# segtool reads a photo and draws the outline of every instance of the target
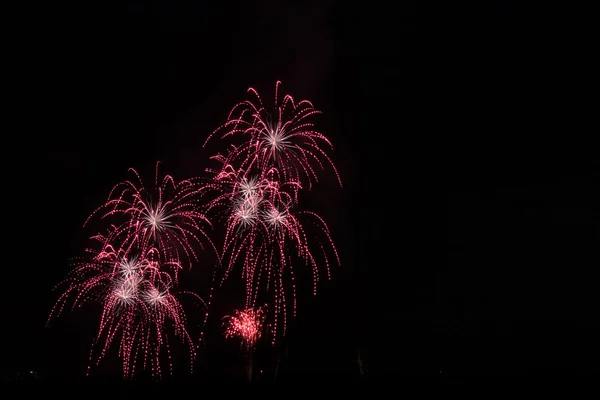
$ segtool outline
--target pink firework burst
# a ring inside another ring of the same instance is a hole
[[[182,262],[187,261],[191,267],[192,261],[199,261],[195,245],[203,249],[206,242],[217,252],[215,247],[204,228],[212,224],[199,210],[199,185],[191,180],[183,180],[178,183],[168,174],[160,182],[157,162],[154,190],[147,189],[137,171],[130,169],[135,178],[118,184],[111,190],[108,200],[89,217],[84,226],[95,216],[100,215],[100,220],[108,220],[112,223],[107,234],[94,237],[104,242],[105,247],[110,244],[119,243],[119,249],[126,257],[133,248],[142,249],[153,248],[160,250],[162,259],[167,261]]]
[[[218,168],[206,170],[212,174],[212,181],[203,188],[212,192],[212,199],[207,206],[207,214],[214,213],[225,221],[226,230],[221,258],[225,267],[222,282],[227,279],[235,266],[241,264],[243,277],[246,283],[246,308],[251,309],[266,297],[273,301],[273,341],[277,335],[278,323],[281,318],[285,335],[287,315],[285,280],[291,281],[293,309],[296,314],[296,291],[294,270],[307,265],[312,273],[314,294],[323,269],[330,278],[330,261],[333,257],[339,265],[339,258],[327,226],[321,217],[314,213],[300,210],[298,202],[298,192],[318,180],[318,170],[329,164],[341,183],[338,172],[327,154],[319,145],[324,144],[331,148],[329,140],[315,129],[311,118],[319,112],[307,100],[296,102],[289,94],[279,98],[279,81],[275,88],[275,100],[272,107],[267,107],[254,89],[249,89],[255,99],[237,104],[230,113],[226,122],[210,136],[217,135],[222,139],[231,138],[238,139],[228,152],[211,157],[219,163]]]
[[[278,91],[281,82],[276,81],[274,102],[272,106],[266,106],[256,90],[252,88],[247,89],[254,96],[254,100],[246,100],[234,106],[229,115],[225,124],[219,127],[207,138],[205,145],[213,135],[218,135],[221,140],[241,133],[246,139],[243,144],[235,146],[226,157],[224,165],[237,165],[245,171],[249,172],[256,169],[265,171],[275,166],[287,181],[307,182],[309,189],[313,182],[318,181],[317,168],[322,169],[326,163],[333,169],[341,187],[341,179],[333,162],[322,147],[323,143],[332,150],[331,142],[315,128],[312,118],[320,112],[307,100],[296,102],[288,93],[280,99]]]
[[[158,377],[162,375],[161,359],[168,359],[169,373],[173,373],[169,345],[170,331],[188,347],[192,369],[195,355],[194,344],[186,329],[186,317],[182,304],[172,292],[173,282],[168,272],[164,271],[165,265],[160,262],[160,252],[153,248],[147,248],[144,253],[131,252],[127,255],[105,243],[103,250],[87,258],[77,260],[71,273],[59,286],[66,287],[52,310],[48,321],[62,312],[70,299],[74,299],[70,308],[75,309],[91,302],[98,302],[103,306],[98,333],[90,352],[90,368],[94,359],[98,365],[113,344],[118,344],[118,353],[122,361],[123,374],[127,378],[132,377],[139,365],[143,369],[150,369],[153,375]],[[181,292],[192,296],[204,304],[200,297],[190,292]],[[162,356],[166,349],[166,357]]]
[[[252,351],[257,342],[261,338],[264,320],[264,313],[263,308],[254,309],[250,308],[242,310],[235,310],[233,315],[231,315],[224,317],[225,333],[225,337],[228,339],[238,339],[247,351]]]

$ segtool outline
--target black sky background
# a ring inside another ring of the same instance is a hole
[[[345,182],[343,190],[335,187],[335,176],[324,177],[319,191],[306,201],[328,221],[341,253],[343,268],[334,271],[335,280],[322,285],[318,298],[300,294],[300,313],[290,332],[287,351],[279,371],[281,380],[314,371],[343,376],[358,376],[358,350],[364,360],[368,353],[366,268],[362,267],[364,240],[362,187],[367,177],[361,173],[359,127],[367,120],[356,111],[370,108],[368,70],[363,70],[365,43],[361,33],[369,29],[354,27],[360,19],[359,11],[334,2],[289,3],[270,1],[253,4],[209,2],[197,7],[178,3],[110,6],[102,4],[38,10],[30,14],[31,32],[17,51],[25,61],[18,71],[24,108],[19,108],[18,134],[14,137],[17,161],[8,160],[10,196],[13,253],[28,259],[26,268],[12,267],[6,275],[12,283],[2,297],[12,305],[6,307],[7,338],[2,349],[3,368],[8,374],[33,369],[42,377],[77,377],[84,373],[90,344],[97,327],[97,309],[67,314],[44,329],[45,320],[58,293],[50,291],[67,273],[69,259],[82,253],[90,232],[80,228],[87,215],[104,200],[112,185],[126,178],[129,166],[152,178],[156,160],[162,160],[164,170],[179,179],[200,175],[208,165],[209,152],[200,148],[207,134],[224,121],[232,105],[246,98],[246,88],[253,85],[267,98],[272,95],[276,79],[283,81],[282,89],[296,97],[311,99],[325,114],[319,124],[336,146],[335,161]],[[223,345],[220,332],[207,333],[208,346],[201,358],[210,375],[228,375],[238,367],[232,347]],[[98,370],[98,374],[120,374],[117,360],[107,360]],[[414,29],[409,7],[405,9],[405,45]],[[230,311],[241,304],[224,299],[215,314]],[[272,373],[274,361],[264,356],[265,375]],[[285,352],[285,344],[266,355]]]
[[[30,19],[31,34],[18,37],[28,46],[16,45],[19,57],[10,150],[5,160],[7,213],[10,225],[3,320],[7,327],[1,350],[4,370],[36,369],[42,377],[81,376],[95,325],[95,314],[65,314],[51,329],[43,326],[56,294],[50,290],[68,271],[68,259],[81,253],[85,240],[80,224],[131,166],[151,176],[156,160],[162,160],[166,171],[182,179],[203,173],[209,154],[200,147],[206,134],[223,121],[232,104],[244,98],[248,85],[268,95],[279,78],[285,91],[313,101],[324,113],[319,125],[336,146],[334,157],[345,184],[340,190],[329,177],[309,201],[328,221],[341,252],[343,266],[315,297],[301,296],[302,308],[288,341],[280,378],[293,380],[308,373],[324,377],[357,378],[357,349],[366,360],[369,375],[424,375],[436,377],[549,374],[598,374],[597,278],[600,205],[596,110],[598,85],[591,35],[574,7],[556,24],[534,16],[542,11],[525,2],[475,7],[470,1],[452,9],[425,8],[422,23],[416,28],[414,3],[390,7],[339,2],[264,2],[252,4],[207,2],[202,6],[109,6],[102,4],[78,6],[75,19],[61,9],[41,10]],[[204,356],[209,374],[226,376],[235,365],[233,349],[220,344],[215,332]],[[273,365],[273,354],[285,354],[283,345],[264,358],[265,369]],[[116,363],[105,368],[107,374],[120,372]]]
[[[598,296],[594,284],[597,280],[599,227],[600,167],[595,135],[598,129],[593,103],[598,87],[597,62],[590,51],[594,35],[586,18],[592,16],[575,7],[539,8],[523,1],[519,6],[491,6],[476,13],[473,6],[451,13],[455,18],[442,18],[433,12],[430,20],[440,33],[432,42],[429,72],[434,78],[432,126],[440,137],[439,157],[447,184],[443,202],[448,206],[448,260],[434,275],[436,330],[440,336],[440,353],[442,376],[470,375],[597,375]]]

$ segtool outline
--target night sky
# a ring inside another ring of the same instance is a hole
[[[313,298],[308,290],[299,294],[300,311],[285,342],[274,349],[262,348],[265,374],[271,373],[276,355],[282,355],[279,379],[359,379],[358,351],[366,364],[366,377],[395,376],[467,377],[484,375],[599,374],[595,362],[600,357],[596,268],[600,265],[600,158],[592,137],[599,132],[595,116],[598,81],[589,33],[565,20],[560,24],[533,24],[530,17],[536,11],[527,5],[479,8],[469,5],[451,10],[424,10],[423,29],[417,28],[413,1],[387,9],[332,1],[286,2],[208,2],[193,7],[175,2],[112,7],[96,1],[76,9],[50,8],[28,13],[23,19],[29,33],[15,36],[14,100],[9,117],[15,122],[5,125],[4,195],[7,218],[3,300],[2,371],[6,376],[33,369],[42,378],[70,378],[84,375],[89,346],[97,328],[98,310],[90,307],[83,312],[66,313],[49,328],[43,327],[58,293],[51,290],[69,271],[69,259],[82,254],[90,232],[81,227],[87,215],[103,201],[113,185],[126,178],[130,166],[151,177],[158,159],[166,171],[180,179],[202,175],[211,153],[201,148],[206,136],[225,120],[232,105],[245,98],[249,85],[269,96],[277,79],[283,82],[282,90],[313,102],[323,113],[318,126],[335,144],[333,158],[345,184],[341,190],[330,173],[306,202],[327,220],[344,264]],[[205,376],[235,376],[236,352],[214,330],[202,355]],[[120,366],[115,359],[103,362],[98,374],[119,376]],[[223,311],[239,306],[233,298],[219,303]]]

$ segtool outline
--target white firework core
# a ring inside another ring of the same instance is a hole
[[[264,213],[263,218],[265,222],[269,225],[273,227],[278,227],[286,223],[287,215],[287,210],[281,211],[275,207],[271,207]]]
[[[143,278],[139,275],[135,274],[129,276],[118,279],[115,283],[113,292],[117,299],[120,304],[125,305],[130,305],[134,303],[137,298],[139,286]]]
[[[136,273],[137,273],[141,266],[137,259],[133,258],[129,259],[125,258],[119,263],[119,268],[120,272],[123,276],[128,277]]]
[[[159,205],[155,208],[151,208],[144,213],[142,218],[147,226],[152,232],[153,236],[154,235],[167,229],[171,226],[169,220],[170,216],[163,206]]]
[[[246,199],[242,199],[236,202],[234,206],[235,211],[235,215],[239,222],[243,226],[248,226],[253,225],[256,221],[258,212],[258,208],[259,200],[254,197],[251,197]]]
[[[167,295],[167,290],[160,292],[156,287],[152,287],[145,291],[142,296],[144,301],[150,305],[155,306],[165,304]]]
[[[243,177],[239,184],[239,191],[241,196],[246,199],[256,196],[261,188],[256,177],[247,178]]]
[[[279,122],[276,127],[269,126],[263,130],[262,138],[268,151],[275,157],[278,153],[284,151],[291,144],[289,138],[287,137],[287,133]]]

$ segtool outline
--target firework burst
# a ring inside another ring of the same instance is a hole
[[[307,264],[312,274],[314,295],[320,277],[324,272],[329,279],[331,260],[340,265],[338,254],[326,224],[317,214],[299,209],[298,193],[318,180],[317,171],[328,163],[342,184],[332,160],[319,145],[324,144],[331,148],[329,140],[316,130],[311,118],[319,112],[306,100],[296,103],[290,95],[285,95],[280,101],[278,93],[280,81],[276,83],[274,107],[266,107],[257,92],[253,88],[248,89],[255,97],[254,101],[247,100],[234,106],[226,122],[213,133],[221,139],[236,138],[242,140],[232,145],[229,152],[211,157],[218,163],[216,168],[208,169],[213,179],[202,189],[212,192],[206,210],[206,215],[213,214],[225,223],[225,232],[221,257],[225,270],[221,283],[227,279],[236,265],[241,265],[242,276],[246,283],[246,308],[253,309],[258,302],[273,301],[273,341],[277,336],[279,321],[283,326],[283,335],[286,331],[288,303],[292,302],[293,315],[296,314],[296,290],[294,270]],[[290,286],[292,294],[288,296],[284,288]],[[283,284],[287,279],[292,284]]]
[[[313,182],[318,182],[318,169],[323,169],[327,163],[333,170],[341,187],[341,179],[334,164],[322,146],[324,144],[330,149],[334,148],[328,138],[316,130],[312,117],[321,114],[307,99],[297,102],[289,94],[279,97],[279,86],[281,82],[277,81],[275,88],[275,98],[272,106],[266,106],[257,91],[252,88],[247,89],[255,98],[237,104],[232,108],[225,124],[219,127],[207,138],[205,145],[215,135],[222,139],[242,134],[246,139],[244,143],[236,146],[225,157],[224,165],[237,165],[246,172],[257,170],[266,171],[273,167],[280,171],[286,181],[305,182],[310,189]]]
[[[191,180],[184,180],[178,183],[168,174],[160,182],[157,162],[154,190],[147,190],[139,174],[134,169],[130,169],[135,178],[118,184],[111,190],[107,201],[86,220],[85,225],[93,218],[99,216],[99,220],[109,220],[110,226],[107,234],[100,234],[94,237],[104,242],[104,247],[119,243],[119,251],[128,256],[132,249],[143,249],[154,248],[161,252],[161,257],[168,262],[185,263],[191,267],[192,262],[199,260],[195,248],[197,244],[202,250],[207,243],[217,253],[215,246],[205,231],[205,227],[211,227],[211,223],[199,210],[199,184]]]
[[[161,356],[165,349],[169,365],[169,373],[173,373],[169,347],[170,331],[188,347],[192,370],[195,353],[193,342],[186,328],[186,317],[182,304],[171,290],[173,282],[169,273],[165,271],[165,265],[160,262],[160,252],[154,248],[147,248],[144,253],[126,256],[111,246],[104,244],[104,250],[97,253],[92,253],[90,258],[77,259],[70,275],[58,286],[65,288],[51,312],[49,319],[60,314],[72,298],[71,310],[89,303],[100,303],[102,308],[98,333],[90,352],[90,369],[93,362],[99,364],[113,344],[117,344],[119,355],[122,361],[123,374],[127,378],[132,377],[139,365],[143,369],[150,369],[153,375],[160,377],[163,372],[161,365]],[[181,292],[193,296],[204,304],[200,297],[190,292]]]
[[[242,346],[248,351],[252,351],[259,339],[261,338],[265,314],[264,316],[263,308],[252,309],[251,307],[243,310],[235,310],[233,315],[224,316],[225,336],[228,339],[235,339],[239,340]]]

